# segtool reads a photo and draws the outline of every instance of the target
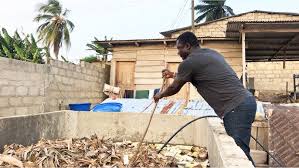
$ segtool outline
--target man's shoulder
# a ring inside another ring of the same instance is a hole
[[[195,62],[189,57],[188,57],[180,63],[178,69],[188,69],[192,68],[192,64]]]

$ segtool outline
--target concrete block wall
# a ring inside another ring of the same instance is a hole
[[[43,106],[45,95],[44,91],[46,75],[48,70],[47,66],[16,60],[9,59],[5,58],[0,58],[0,116],[5,116],[25,114],[32,113],[38,113],[44,111]]]
[[[89,102],[95,104],[101,102],[103,98],[103,94],[102,92],[105,81],[104,76],[104,69],[98,67],[88,63],[82,62],[78,65],[71,64],[59,61],[51,60],[50,65],[49,73],[47,81],[46,92],[46,102],[48,102],[45,108],[46,111],[53,111],[63,109],[67,109],[68,104],[72,103],[81,102]]]
[[[285,65],[285,69],[283,69],[283,62],[253,62],[247,63],[248,73],[248,77],[254,77],[254,81],[255,89],[259,91],[269,92],[284,93],[286,92],[286,82],[288,82],[288,89],[289,91],[293,91],[293,74],[299,74],[299,61],[288,61]]]
[[[103,85],[107,80],[104,78],[106,70],[84,62],[79,65],[76,65],[59,61],[52,60],[49,65],[39,64],[4,58],[0,58],[0,116],[6,116],[30,114],[53,111],[61,109],[67,109],[68,103],[76,103],[89,102],[94,104],[102,101],[103,97],[102,91]]]

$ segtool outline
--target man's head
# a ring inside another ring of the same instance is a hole
[[[178,51],[178,54],[183,60],[186,59],[191,52],[191,49],[195,47],[199,47],[199,43],[196,36],[191,32],[184,32],[184,33],[180,35],[177,39],[176,43]]]

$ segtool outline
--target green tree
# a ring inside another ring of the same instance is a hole
[[[194,8],[198,15],[199,15],[195,20],[196,23],[198,23],[204,20],[206,23],[206,21],[210,21],[222,18],[222,17],[226,17],[230,16],[235,15],[232,8],[226,5],[225,4],[226,0],[199,0],[200,4],[195,6]]]
[[[102,61],[107,61],[108,57],[108,56],[112,50],[111,49],[111,48],[103,46],[100,44],[96,42],[99,41],[95,36],[94,38],[95,40],[85,46],[89,47],[88,48],[88,50],[94,50],[96,52],[97,56],[101,58]],[[105,35],[105,41],[107,41],[107,37]],[[112,40],[112,39],[113,38],[109,39]]]
[[[39,39],[41,39],[44,44],[49,48],[53,48],[54,53],[57,60],[58,58],[59,51],[63,43],[64,43],[68,50],[70,46],[71,45],[70,38],[70,32],[72,32],[74,28],[74,24],[69,20],[67,18],[70,11],[67,9],[62,10],[62,6],[61,3],[57,0],[47,0],[49,1],[45,4],[41,4],[38,9],[39,13],[34,19],[34,21],[39,22],[43,22],[37,29]]]

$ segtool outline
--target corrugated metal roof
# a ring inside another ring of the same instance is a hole
[[[289,28],[287,29],[298,28],[299,26],[299,20],[290,20],[286,21],[229,21],[227,25],[227,28],[226,32],[228,33],[237,32],[235,33],[240,33],[240,30],[243,29],[249,29],[247,30],[254,29],[278,29]],[[233,37],[228,35],[230,34],[227,34],[227,37]]]
[[[118,99],[114,100],[110,99],[106,99],[103,103],[113,102],[117,102],[123,104],[123,106],[121,110],[121,112],[138,112],[149,113],[153,110],[154,106],[153,100],[151,99]],[[208,103],[203,100],[190,100],[187,105],[182,111],[182,115],[200,116],[209,115],[216,115],[216,114],[212,108],[208,105]],[[169,109],[167,114],[177,114],[181,106],[186,101],[182,100],[173,100],[161,99],[159,102],[155,111],[156,114],[160,114],[163,108],[167,105],[172,101],[174,102],[174,105]]]
[[[100,44],[106,47],[108,47],[113,48],[115,44],[116,45],[128,45],[145,44],[164,44],[165,41],[167,44],[174,43],[176,42],[176,38],[160,38],[158,39],[139,39],[121,40],[115,40],[93,41]],[[229,41],[234,40],[239,40],[235,38],[213,37],[198,37],[199,40],[225,40]]]
[[[225,17],[211,21],[206,22],[195,25],[195,27],[197,27],[208,24],[223,20],[231,18],[237,17],[250,13],[260,13],[277,14],[282,14],[294,16],[299,16],[299,13],[282,12],[265,11],[258,10],[254,10],[254,11],[247,12],[236,15],[231,16],[227,17]],[[176,29],[166,31],[162,32],[159,33],[165,36],[168,37],[169,37],[172,33],[177,32],[182,30],[191,29],[191,26],[186,26],[188,27],[184,27]]]
[[[109,98],[102,102],[104,103],[115,102],[120,103],[123,105],[121,111],[122,112],[126,112],[145,113],[151,113],[153,109],[155,104],[154,104],[152,99],[119,99],[113,100]],[[212,108],[205,100],[190,100],[187,105],[183,110],[181,114],[182,115],[188,115],[196,117],[203,116],[212,115],[216,115],[215,111]],[[155,114],[160,114],[163,108],[167,105],[172,101],[174,101],[175,102],[173,106],[169,109],[167,114],[170,115],[181,115],[179,114],[178,113],[180,108],[185,102],[185,100],[173,100],[161,99],[159,102],[155,111]],[[262,113],[264,114],[263,107],[263,102],[257,101],[257,112]]]

